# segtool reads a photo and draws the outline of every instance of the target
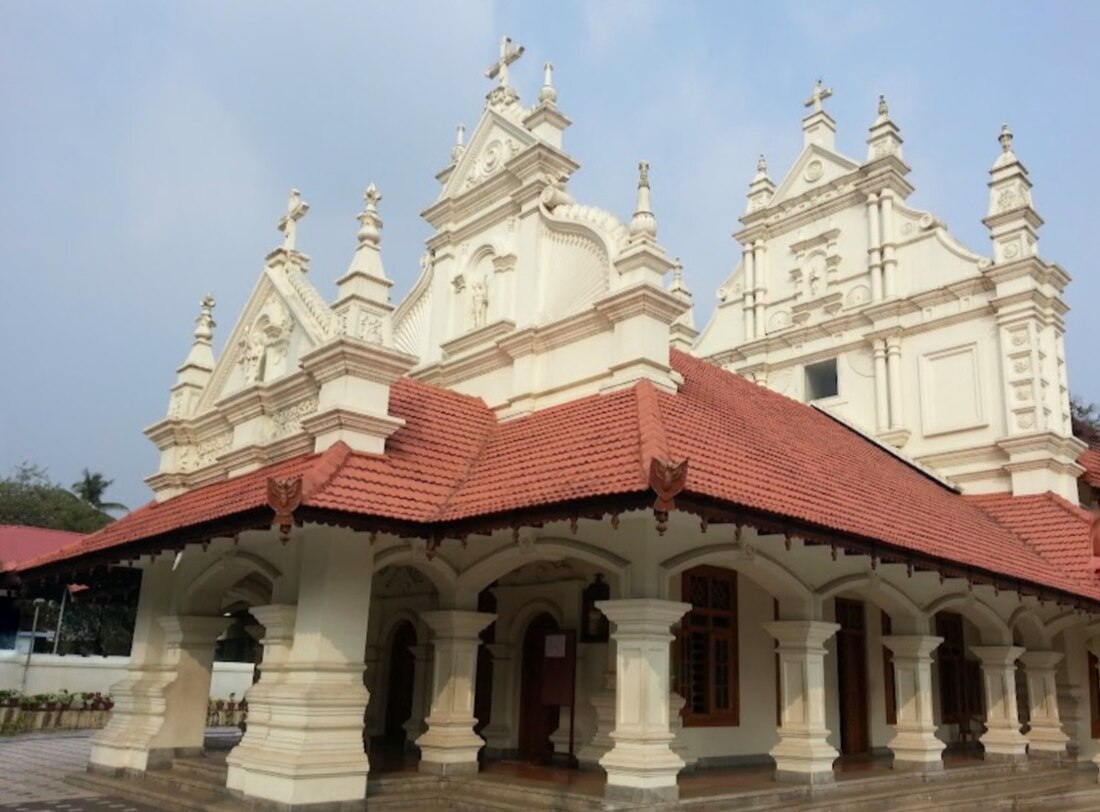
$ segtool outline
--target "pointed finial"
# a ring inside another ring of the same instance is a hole
[[[375,245],[379,244],[381,236],[382,221],[378,214],[377,205],[382,200],[382,196],[373,182],[365,190],[364,196],[365,204],[364,211],[358,216],[361,226],[357,236],[361,243],[368,242]]]
[[[879,95],[877,113],[880,118],[886,118],[889,114],[888,107],[885,95]]]
[[[455,141],[451,151],[451,156],[453,161],[457,162],[465,152],[465,125],[461,122],[457,127]]]
[[[649,163],[643,160],[638,163],[639,175],[636,209],[630,223],[629,229],[631,240],[653,241],[656,237],[656,220],[651,208],[650,200]]]
[[[557,93],[552,80],[553,66],[551,62],[546,62],[544,66],[544,82],[539,94],[539,99],[540,103],[555,103],[557,98]]]
[[[765,156],[762,152],[758,158],[757,165],[756,167],[758,176],[767,176],[767,164]]]
[[[194,332],[194,336],[197,342],[209,343],[213,336],[213,329],[216,325],[212,312],[216,303],[212,294],[207,293],[201,301],[200,315],[196,319],[196,328]]]
[[[295,188],[290,191],[287,206],[287,212],[277,223],[278,229],[284,233],[284,240],[283,249],[289,251],[296,250],[296,233],[297,221],[303,218],[309,209],[309,204],[301,200],[300,191]]]
[[[1013,135],[1007,123],[1002,125],[998,139],[1002,147],[1003,152],[1007,154],[1012,151]]]
[[[680,257],[676,257],[673,266],[673,278],[669,290],[672,293],[681,295],[690,298],[692,294],[685,284],[683,278],[683,265]]]

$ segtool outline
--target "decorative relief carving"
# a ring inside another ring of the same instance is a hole
[[[328,305],[314,287],[305,278],[304,271],[295,265],[286,265],[285,270],[285,276],[294,292],[306,311],[313,319],[318,330],[323,334],[328,334],[331,330],[332,312]]]
[[[1018,413],[1016,419],[1017,427],[1023,430],[1028,430],[1034,428],[1035,424],[1035,417],[1033,411],[1028,411],[1026,412]]]
[[[846,303],[848,307],[857,307],[869,303],[871,299],[871,291],[867,286],[861,285],[857,285],[849,290],[846,299]]]
[[[808,163],[803,176],[807,182],[815,182],[821,178],[824,173],[824,165],[820,160],[814,159]]]
[[[1025,356],[1013,360],[1012,368],[1015,373],[1020,374],[1030,372],[1031,368],[1030,358]]]
[[[485,181],[500,171],[507,162],[521,150],[520,145],[512,139],[495,139],[490,141],[471,168],[464,182],[465,188],[470,188]]]
[[[381,598],[399,597],[433,592],[434,588],[428,579],[413,567],[401,565],[387,567],[379,572],[373,588],[375,594]]]
[[[185,447],[180,454],[179,470],[184,473],[200,469],[217,461],[217,456],[231,446],[233,434],[230,430]]]
[[[316,397],[310,397],[278,410],[272,416],[272,424],[271,435],[272,439],[278,439],[297,433],[302,430],[301,423],[302,418],[317,411],[319,405]]]
[[[356,337],[361,340],[371,343],[381,345],[383,342],[383,327],[382,320],[379,316],[363,311],[360,315]]]
[[[270,380],[281,374],[288,348],[290,336],[294,329],[294,321],[285,305],[276,294],[271,293],[265,301],[260,313],[240,340],[238,363],[242,368],[246,385]]]

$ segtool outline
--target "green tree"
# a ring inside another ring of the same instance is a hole
[[[115,520],[109,514],[85,501],[50,480],[45,469],[27,462],[15,467],[12,475],[0,479],[0,524],[17,524],[84,533],[94,532]]]
[[[82,479],[72,485],[72,491],[80,498],[95,508],[101,511],[128,510],[126,506],[120,503],[103,501],[104,492],[113,484],[113,480],[108,480],[99,472],[91,473],[88,468],[84,468]]]
[[[1070,400],[1072,429],[1074,435],[1092,445],[1100,444],[1100,410],[1094,403],[1086,403],[1077,397],[1071,396]]]

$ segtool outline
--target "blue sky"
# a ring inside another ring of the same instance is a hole
[[[312,206],[299,231],[299,246],[311,256],[314,281],[327,296],[352,255],[363,188],[373,180],[383,192],[384,260],[398,297],[412,286],[427,228],[417,214],[433,200],[457,122],[475,125],[490,83],[482,75],[504,33],[528,47],[511,74],[526,103],[536,97],[543,61],[554,61],[560,108],[574,120],[565,148],[583,164],[570,187],[579,200],[630,216],[637,159],[649,159],[661,241],[683,264],[704,324],[718,285],[738,259],[732,238],[758,152],[767,153],[773,178],[781,177],[800,149],[802,104],[818,75],[836,90],[827,107],[838,121],[840,149],[860,158],[879,92],[887,94],[917,190],[909,202],[936,212],[969,247],[987,253],[986,185],[1001,122],[1010,123],[1044,220],[1040,253],[1070,271],[1068,338],[1071,388],[1086,400],[1100,401],[1098,273],[1092,261],[1100,172],[1097,158],[1100,3],[875,3],[591,2],[457,3],[119,2],[0,4],[0,235],[4,251],[2,345],[6,350],[0,413],[0,471],[29,459],[68,485],[85,465],[117,480],[110,496],[136,507],[150,497],[142,478],[156,469],[156,451],[140,430],[164,415],[175,368],[187,354],[199,299],[209,289],[217,298],[218,339],[225,338],[279,235],[273,228],[293,185]]]

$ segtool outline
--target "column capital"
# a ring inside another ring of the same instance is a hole
[[[618,635],[625,633],[635,633],[670,634],[670,627],[692,608],[688,603],[646,598],[598,601],[595,606],[615,624],[616,629],[612,636],[618,639]]]
[[[888,635],[881,638],[881,643],[892,651],[896,658],[910,658],[927,659],[931,658],[932,652],[943,642],[944,638],[930,635]]]
[[[981,660],[982,666],[997,667],[1009,667],[1014,665],[1016,660],[1027,650],[1023,647],[1007,645],[997,646],[971,646],[969,651]]]
[[[1041,651],[1029,650],[1019,656],[1019,660],[1026,668],[1034,670],[1043,670],[1054,669],[1057,665],[1064,657],[1063,652],[1053,651]]]
[[[458,610],[438,610],[420,613],[420,618],[428,625],[438,638],[445,639],[474,639],[497,618],[497,614]]]
[[[216,616],[176,615],[167,615],[159,618],[159,622],[165,633],[165,641],[167,645],[209,645],[226,630],[232,621],[232,617]]]
[[[249,612],[264,628],[263,640],[269,642],[273,640],[292,638],[297,614],[297,606],[290,604],[273,604],[269,605],[251,607]]]
[[[505,660],[512,659],[515,654],[516,646],[508,643],[492,643],[485,646],[495,662]]]
[[[790,649],[823,649],[825,642],[835,634],[840,628],[839,624],[823,621],[794,620],[790,621],[774,621],[762,624],[763,628],[774,638],[779,642],[781,648]]]

